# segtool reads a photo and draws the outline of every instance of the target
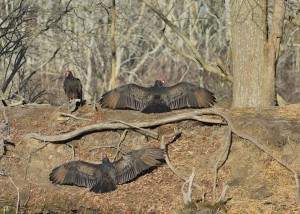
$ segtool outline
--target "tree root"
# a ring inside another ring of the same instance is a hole
[[[147,128],[161,125],[186,120],[195,120],[200,121],[204,123],[217,124],[224,124],[224,121],[220,119],[211,119],[199,117],[198,116],[210,114],[214,114],[213,109],[204,109],[189,113],[184,113],[176,115],[161,119],[156,120],[149,122],[137,122],[129,124],[125,122],[117,120],[113,121],[103,122],[96,124],[86,126],[65,134],[56,135],[50,136],[38,134],[33,132],[25,134],[24,139],[33,138],[40,140],[50,142],[61,142],[68,141],[79,136],[89,133],[95,132],[97,131],[112,130],[129,129],[127,128],[136,129]],[[154,139],[158,137],[155,133]]]
[[[272,158],[280,164],[285,168],[289,170],[289,171],[293,173],[295,179],[296,189],[296,201],[299,206],[300,204],[300,193],[299,176],[298,172],[294,169],[288,164],[279,158],[272,154],[273,153],[266,148],[255,138],[243,133],[237,128],[234,126],[232,122],[230,117],[225,113],[217,109],[215,109],[215,113],[221,116],[226,120],[229,127],[231,128],[232,132],[233,133],[242,138],[251,142],[252,143],[262,151]]]
[[[229,156],[230,150],[232,143],[232,132],[230,128],[228,134],[227,138],[227,142],[224,147],[222,154],[219,157],[219,158],[214,167],[214,176],[213,193],[213,201],[217,200],[216,199],[216,195],[217,181],[217,177],[219,169],[224,165]]]

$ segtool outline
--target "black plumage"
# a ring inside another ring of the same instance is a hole
[[[190,83],[185,82],[181,82],[169,87],[163,87],[164,81],[160,79],[155,81],[154,86],[147,88],[133,84],[129,84],[118,87],[106,93],[101,97],[100,102],[102,108],[121,109],[130,109],[139,110],[145,113],[159,113],[168,112],[174,109],[189,108],[207,108],[212,106],[217,101],[213,93],[203,88]]]
[[[57,184],[74,185],[86,187],[91,188],[90,191],[98,193],[99,192],[103,193],[113,191],[118,187],[115,185],[125,183],[133,179],[138,176],[141,172],[154,166],[159,165],[164,158],[164,150],[159,148],[143,148],[143,149],[131,151],[118,160],[114,162],[110,162],[105,154],[101,164],[94,164],[83,161],[75,161],[64,164],[52,170],[49,176],[49,178],[53,183]]]
[[[78,99],[79,99],[81,103],[82,99],[82,87],[81,83],[79,79],[74,77],[71,71],[66,71],[65,75],[65,79],[63,87],[64,87],[64,90],[69,100],[70,101]]]

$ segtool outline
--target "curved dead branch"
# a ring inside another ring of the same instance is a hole
[[[33,138],[44,141],[51,142],[64,142],[85,134],[94,132],[98,131],[111,130],[129,129],[145,128],[157,126],[170,123],[177,122],[185,120],[195,120],[200,121],[205,123],[218,124],[224,124],[223,119],[211,119],[199,117],[198,116],[211,114],[215,114],[214,113],[213,109],[203,109],[188,113],[184,113],[148,122],[140,122],[128,123],[121,121],[117,121],[119,120],[114,121],[100,122],[101,123],[86,126],[65,134],[49,136],[45,135],[42,135],[38,133],[29,133],[24,135],[24,139]],[[154,136],[152,137],[156,138],[159,136]]]

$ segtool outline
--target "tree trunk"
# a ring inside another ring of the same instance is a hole
[[[116,48],[115,37],[115,33],[116,15],[116,0],[112,0],[113,4],[112,5],[112,12],[111,29],[111,50],[112,56],[111,72],[110,89],[116,87]]]
[[[284,17],[284,4],[283,0],[275,0],[275,9],[273,15],[273,22],[271,26],[270,35],[268,31],[267,18],[267,0],[248,0],[246,1],[231,1],[231,26],[232,40],[231,44],[232,52],[232,60],[234,81],[233,82],[233,107],[256,107],[260,108],[273,106],[275,103],[275,67],[278,54],[280,39],[282,32],[282,25]],[[281,13],[275,10],[281,7]]]
[[[86,83],[84,87],[85,89],[85,97],[83,97],[87,100],[91,99],[91,93],[92,95],[90,88],[91,90],[92,85],[93,73],[93,54],[92,50],[95,45],[95,40],[94,36],[91,36],[89,46],[89,48],[87,48],[87,66]]]

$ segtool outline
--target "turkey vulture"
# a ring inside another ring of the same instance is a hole
[[[154,86],[147,88],[134,84],[129,84],[118,87],[114,89],[103,94],[100,100],[101,107],[105,108],[118,109],[129,109],[140,110],[144,113],[159,113],[168,112],[174,109],[187,108],[187,107],[198,108],[206,108],[211,106],[215,103],[216,99],[213,93],[205,89],[190,83],[185,82],[181,82],[169,87],[163,86],[164,80],[158,78],[155,82]]]
[[[74,185],[86,187],[91,188],[90,191],[98,193],[99,192],[103,193],[113,191],[118,187],[115,185],[125,183],[133,179],[138,175],[145,170],[162,163],[159,161],[164,159],[164,150],[159,148],[143,148],[143,149],[131,151],[118,160],[114,162],[110,162],[106,154],[103,155],[102,164],[96,164],[90,163],[83,161],[75,161],[64,164],[52,170],[49,176],[49,178],[53,183],[57,184]]]
[[[65,76],[64,86],[64,90],[68,98],[71,103],[71,112],[76,110],[78,102],[80,105],[82,102],[82,87],[81,83],[79,79],[74,77],[71,71],[66,71]]]

